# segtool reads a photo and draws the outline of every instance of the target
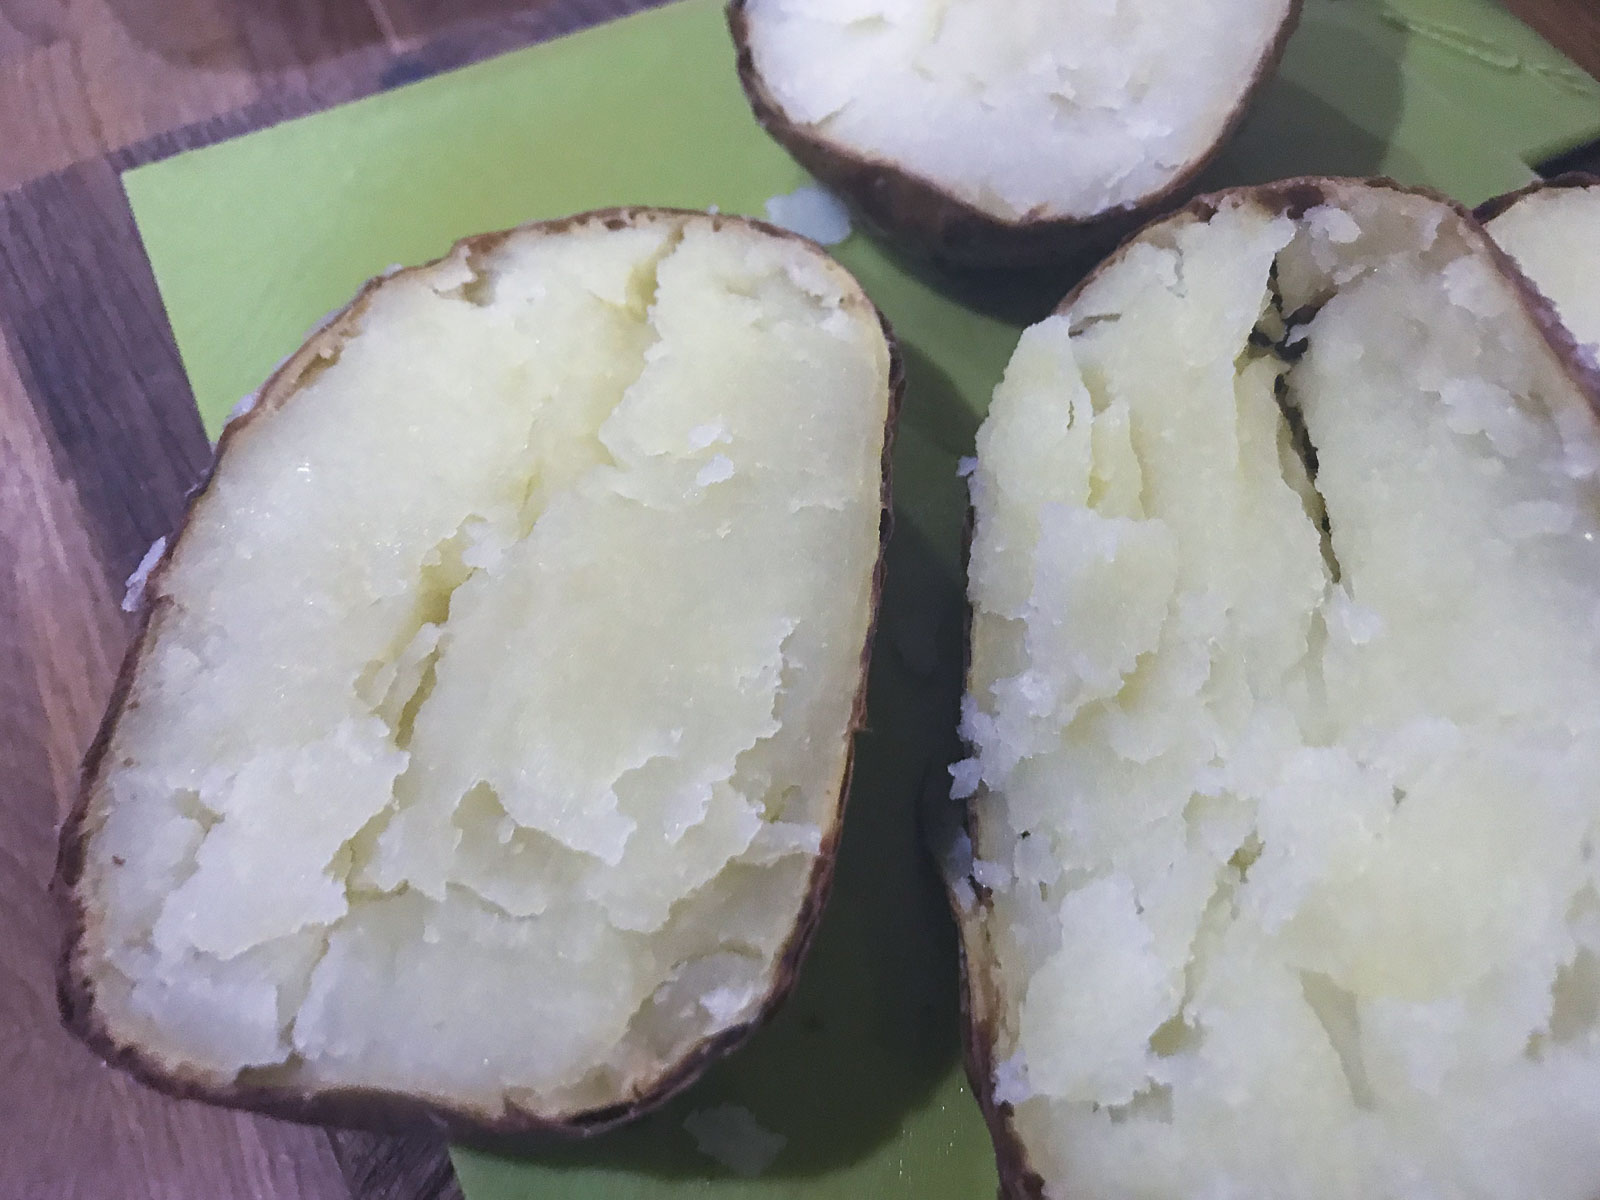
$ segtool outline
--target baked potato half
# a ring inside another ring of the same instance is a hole
[[[624,1122],[676,1092],[765,1020],[789,992],[829,889],[863,691],[888,521],[888,452],[902,376],[888,328],[851,276],[809,241],[740,218],[634,207],[466,239],[442,260],[374,281],[290,358],[222,437],[213,471],[143,585],[142,627],[86,765],[80,801],[64,832],[57,885],[71,922],[60,985],[66,1022],[99,1052],[164,1090],[298,1119],[385,1127],[427,1121],[464,1134],[587,1134]]]
[[[951,887],[963,947],[969,1072],[995,1140],[1004,1196],[1074,1200],[1230,1197],[1234,1200],[1591,1199],[1600,1192],[1600,427],[1600,374],[1476,220],[1448,200],[1381,181],[1302,179],[1208,196],[1143,230],[1022,339],[979,435],[972,475],[970,670],[961,726],[972,755],[951,769],[969,818]]]
[[[778,0],[731,0],[727,9],[741,83],[758,120],[809,171],[852,204],[868,225],[917,251],[956,265],[1009,267],[1080,261],[1087,266],[1144,221],[1178,202],[1239,124],[1257,87],[1273,72],[1299,14],[1300,0],[1146,0],[1120,5],[1012,3],[999,10],[981,0],[913,0],[909,3]]]

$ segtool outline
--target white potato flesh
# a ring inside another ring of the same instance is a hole
[[[1038,0],[809,0],[747,0],[749,44],[756,70],[789,121],[863,157],[889,162],[1000,219],[1087,218],[1160,191],[1218,142],[1290,11],[1290,0],[1112,0],[1067,4]]]
[[[181,1075],[223,1087],[240,1076],[282,1088],[375,1087],[414,1093],[494,1117],[509,1103],[549,1116],[628,1099],[703,1038],[759,1013],[836,815],[873,596],[890,357],[877,316],[850,277],[803,242],[712,219],[663,214],[617,230],[593,220],[563,232],[523,231],[482,254],[389,279],[372,294],[354,335],[279,408],[258,414],[231,442],[153,592],[153,629],[90,803],[82,960],[110,1032]]]
[[[1600,250],[1600,181],[1582,186],[1542,188],[1523,196],[1487,224],[1490,234],[1555,306],[1560,318],[1593,361],[1600,366]]]
[[[957,767],[958,793],[976,792],[975,879],[991,888],[992,909],[968,908],[969,950],[997,982],[996,1092],[1054,1200],[1226,1197],[1230,1200],[1591,1200],[1600,1190],[1600,871],[1592,853],[1600,818],[1600,439],[1593,412],[1460,215],[1426,198],[1345,184],[1297,220],[1243,198],[1151,230],[1086,287],[1069,309],[1026,331],[979,436],[971,575],[973,660],[962,724],[977,757]]]

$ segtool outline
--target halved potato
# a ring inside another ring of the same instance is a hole
[[[1592,1200],[1600,1191],[1600,390],[1600,379],[1477,223],[1450,202],[1385,183],[1309,179],[1209,196],[1142,232],[1021,341],[978,438],[970,567],[971,664],[962,725],[973,756],[953,767],[958,797],[970,797],[969,844],[952,883],[964,950],[969,1068],[994,1136],[1006,1195],[1075,1200],[1228,1197],[1232,1200]]]
[[[1180,198],[1236,127],[1257,87],[1272,72],[1298,16],[1300,0],[1140,0],[1119,4],[1063,4],[1040,0],[996,6],[983,0],[730,0],[728,13],[742,84],[758,119],[809,171],[852,202],[870,224],[935,257],[960,264],[1006,266],[1062,261],[1106,251],[1119,237]]]
[[[623,1121],[681,1088],[770,1014],[789,990],[829,887],[863,688],[888,513],[886,463],[900,373],[885,325],[852,278],[811,243],[750,221],[632,208],[465,240],[441,261],[374,282],[273,377],[248,415],[228,426],[213,474],[145,586],[145,623],[87,767],[81,803],[65,834],[59,881],[74,921],[62,979],[66,1018],[99,1052],[169,1090],[301,1118],[387,1125],[427,1115],[460,1130],[590,1132]]]
[[[1595,361],[1600,364],[1600,178],[1583,174],[1573,174],[1534,184],[1481,205],[1475,214],[1485,222],[1491,235],[1555,307],[1564,324]]]

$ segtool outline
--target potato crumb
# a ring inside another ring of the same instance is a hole
[[[147,582],[150,574],[165,552],[168,539],[164,536],[157,539],[151,544],[135,569],[125,581],[125,593],[120,604],[121,610],[126,613],[133,613],[138,611],[142,604]]]
[[[764,206],[766,219],[773,224],[807,237],[823,246],[833,246],[845,241],[852,231],[850,215],[844,203],[821,185],[813,184],[799,187],[793,192],[769,197]]]
[[[739,1105],[725,1104],[712,1108],[693,1111],[684,1121],[684,1127],[693,1138],[699,1151],[741,1176],[748,1178],[758,1177],[770,1167],[787,1144],[788,1139],[763,1127],[749,1109]]]
[[[696,473],[696,486],[702,488],[728,480],[733,476],[735,468],[732,459],[723,454],[717,454]]]

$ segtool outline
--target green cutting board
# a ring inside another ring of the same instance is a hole
[[[796,992],[776,1022],[663,1111],[616,1135],[519,1159],[453,1151],[467,1200],[624,1200],[695,1195],[758,1200],[972,1200],[993,1195],[996,1180],[986,1135],[959,1068],[953,940],[934,878],[919,849],[919,810],[944,791],[959,683],[961,608],[959,545],[966,500],[956,474],[1022,322],[1042,312],[1071,281],[1044,275],[1002,285],[935,280],[857,234],[836,251],[886,312],[906,348],[910,386],[894,465],[897,527],[859,762],[833,900]],[[456,236],[594,207],[643,202],[760,214],[766,199],[804,183],[804,176],[751,120],[735,81],[731,50],[715,0],[690,0],[133,171],[124,180],[205,424],[215,434],[228,410],[300,342],[309,326],[385,266],[437,257]],[[1280,72],[1206,182],[1214,187],[1304,173],[1382,173],[1443,189],[1470,203],[1527,182],[1530,162],[1600,136],[1600,87],[1486,0],[1311,0]],[[760,1177],[745,1179],[699,1151],[683,1124],[692,1111],[736,1103],[787,1142]]]

